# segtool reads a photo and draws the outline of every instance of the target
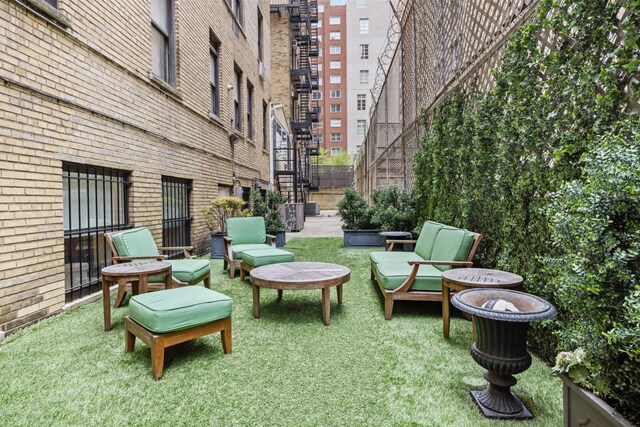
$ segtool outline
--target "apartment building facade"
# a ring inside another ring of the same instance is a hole
[[[61,310],[66,304],[98,291],[99,269],[110,262],[110,255],[102,233],[137,226],[149,227],[158,245],[191,244],[200,253],[206,252],[210,234],[198,209],[219,195],[246,194],[251,187],[269,182],[270,26],[268,0],[167,0],[96,2],[77,0],[0,0],[0,82],[0,336]]]
[[[347,150],[348,143],[347,130],[347,47],[348,43],[347,26],[347,6],[344,0],[319,0],[319,15],[318,28],[320,53],[319,62],[320,90],[314,94],[314,99],[321,103],[319,127],[316,132],[320,147],[324,149],[326,153],[333,156]]]
[[[347,149],[350,154],[357,152],[365,137],[369,124],[369,114],[373,101],[371,91],[374,84],[378,67],[378,57],[386,42],[388,30],[392,14],[391,6],[387,0],[356,0],[348,2],[347,9],[347,21],[346,30],[348,43],[347,44],[346,60],[349,64],[346,81],[347,89],[346,93],[347,101],[347,122],[345,126],[348,144]]]

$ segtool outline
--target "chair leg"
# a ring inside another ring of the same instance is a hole
[[[371,268],[370,273],[370,278],[371,280],[375,280],[375,274],[373,268]]]
[[[228,263],[226,257],[223,262],[223,271],[226,271],[228,267]]]
[[[127,293],[125,290],[124,286],[120,285],[118,285],[117,294],[114,305],[114,308],[117,308],[121,306],[123,302],[126,297]]]
[[[134,350],[136,337],[132,332],[128,330],[126,322],[125,323],[125,352],[133,352]]]
[[[393,307],[394,302],[392,294],[389,293],[385,293],[385,307],[384,312],[385,320],[390,320],[392,315]]]
[[[244,281],[245,279],[245,272],[243,268],[242,267],[241,265],[240,270],[240,277],[241,281]]]
[[[228,317],[225,322],[225,328],[221,331],[221,335],[223,351],[226,355],[232,352],[232,322],[231,317]]]
[[[154,379],[159,379],[163,376],[164,358],[164,339],[161,337],[154,337],[152,340],[151,350],[152,368],[152,375]]]
[[[204,279],[204,286],[207,288],[211,289],[210,276],[210,274],[208,274]]]

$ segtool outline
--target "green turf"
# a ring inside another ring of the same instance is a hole
[[[113,331],[103,332],[101,300],[82,306],[22,331],[0,343],[0,425],[198,425],[299,426],[403,425],[450,426],[523,425],[517,422],[490,421],[483,419],[469,397],[469,390],[483,388],[482,370],[469,355],[471,323],[453,318],[451,340],[444,341],[438,303],[397,303],[392,320],[385,322],[378,287],[369,280],[368,250],[342,249],[341,239],[309,238],[292,240],[288,246],[299,260],[336,262],[352,268],[351,281],[344,286],[344,304],[339,307],[332,289],[331,326],[325,327],[321,320],[321,291],[285,291],[283,301],[277,302],[275,289],[261,291],[261,320],[252,319],[252,295],[250,285],[222,274],[222,261],[213,261],[212,288],[233,297],[233,354],[223,356],[219,333],[167,349],[164,377],[158,382],[151,379],[149,348],[137,341],[135,353],[124,353],[123,317],[127,307],[113,310]],[[536,359],[530,369],[518,377],[519,383],[514,389],[537,417],[526,426],[556,426],[562,424],[562,394],[560,381],[552,376],[548,367]]]

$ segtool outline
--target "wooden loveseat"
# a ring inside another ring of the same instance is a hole
[[[441,275],[443,271],[457,267],[469,267],[473,266],[472,259],[483,235],[431,221],[426,221],[423,226],[418,239],[414,241],[387,241],[387,251],[370,253],[371,269],[371,279],[377,282],[385,298],[385,319],[389,320],[392,313],[394,300],[442,301],[442,292]],[[397,252],[391,251],[396,243],[400,244],[409,243],[415,243],[415,252]]]

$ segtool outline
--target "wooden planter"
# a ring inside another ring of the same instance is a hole
[[[603,400],[596,396],[591,392],[574,383],[567,375],[559,375],[563,382],[564,427],[592,426],[597,427],[634,427],[634,425],[625,418]]]
[[[211,252],[210,259],[223,259],[225,246],[224,243],[224,235],[226,234],[220,233],[212,233],[211,236],[210,250]]]
[[[349,248],[358,248],[379,247],[384,246],[386,238],[380,235],[378,230],[348,230],[343,230],[344,236],[344,247]]]

